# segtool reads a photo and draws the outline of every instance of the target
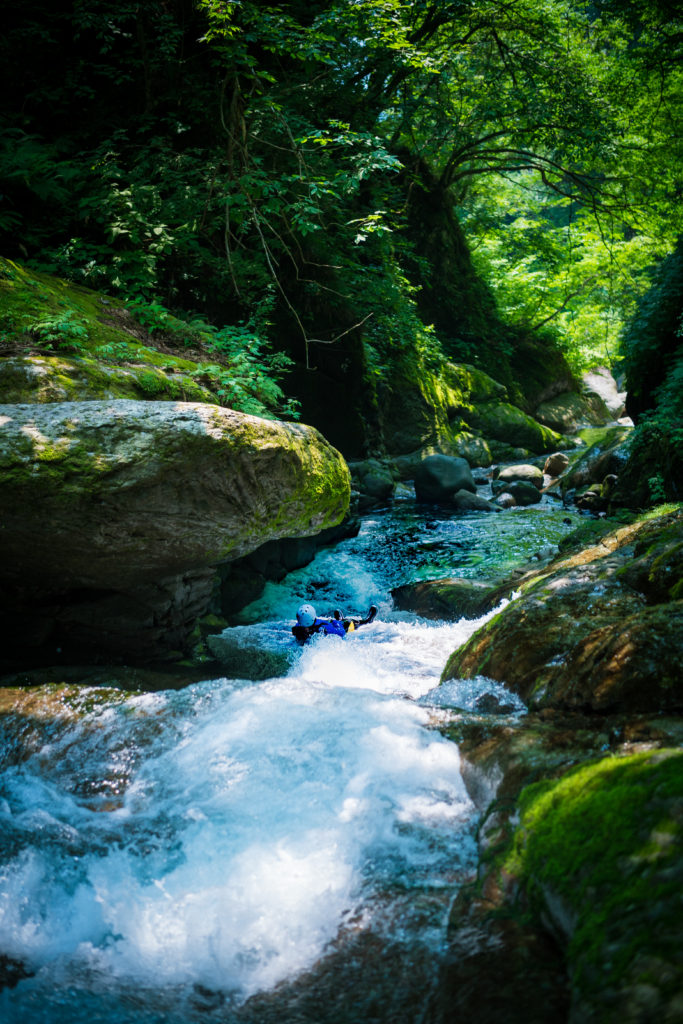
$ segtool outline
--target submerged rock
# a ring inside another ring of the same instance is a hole
[[[345,460],[313,428],[263,419],[203,404],[122,401],[82,402],[0,406],[0,513],[0,579],[3,585],[3,614],[12,618],[12,637],[17,647],[83,648],[150,657],[183,645],[193,621],[210,607],[215,565],[240,557],[273,538],[313,535],[341,520],[349,504],[350,482]]]
[[[238,626],[226,629],[220,634],[208,636],[206,641],[209,649],[225,674],[231,678],[254,680],[261,680],[286,675],[289,669],[301,652],[287,626],[277,630],[271,625],[267,628],[257,625]]]

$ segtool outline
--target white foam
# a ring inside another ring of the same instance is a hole
[[[201,984],[246,995],[271,985],[316,962],[350,913],[372,906],[373,893],[387,887],[387,869],[412,876],[414,885],[437,884],[442,864],[463,858],[456,833],[473,811],[461,779],[458,748],[424,727],[428,711],[394,693],[411,685],[407,671],[393,675],[391,648],[397,639],[423,647],[425,662],[432,658],[428,634],[437,630],[397,624],[367,628],[366,643],[327,638],[303,651],[298,674],[248,687],[224,683],[201,684],[187,691],[134,698],[113,710],[108,732],[102,729],[99,770],[106,774],[124,738],[149,737],[149,744],[129,778],[123,802],[106,813],[92,810],[91,803],[62,790],[48,828],[51,841],[8,862],[0,879],[0,944],[9,955],[39,967],[62,955],[119,979],[145,985]],[[32,776],[29,762],[15,793],[34,814],[54,803],[55,791]],[[66,744],[75,749],[73,730],[41,752],[41,768],[60,764]],[[72,763],[61,783],[66,786],[78,768]],[[83,847],[75,861],[67,851]],[[423,675],[422,688],[435,681]],[[93,724],[82,722],[84,737]]]

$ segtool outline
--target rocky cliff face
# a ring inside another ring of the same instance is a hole
[[[475,1014],[481,1021],[544,1022],[551,1016],[571,1022],[681,1020],[681,924],[683,740],[682,507],[665,506],[621,524],[586,524],[569,548],[549,564],[514,581],[521,594],[473,635],[449,660],[442,679],[483,675],[502,680],[525,700],[531,711],[516,721],[502,715],[454,716],[444,732],[460,744],[465,779],[483,814],[478,836],[482,855],[480,879],[457,899],[451,919],[451,944],[440,988],[443,1021]],[[501,587],[479,595],[480,602],[502,596]],[[589,525],[595,528],[593,543],[586,545]]]
[[[345,460],[311,427],[254,417],[206,404],[117,400],[0,406],[0,574],[3,586],[3,619],[10,628],[4,658],[12,662],[38,649],[44,657],[70,654],[151,659],[173,648],[182,650],[194,620],[211,606],[216,566],[244,555],[271,539],[315,534],[341,520],[348,506],[350,486]]]

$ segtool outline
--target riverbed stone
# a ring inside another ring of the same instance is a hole
[[[461,489],[451,496],[449,503],[455,509],[462,512],[500,512],[502,509],[482,496],[465,489]]]
[[[3,610],[17,625],[16,642],[19,647],[44,633],[43,646],[93,649],[151,655],[182,647],[194,618],[210,608],[215,566],[251,552],[270,539],[313,535],[341,520],[349,504],[349,471],[342,457],[311,427],[264,419],[200,403],[140,402],[123,400],[0,406],[0,576],[3,586]]]
[[[569,458],[564,452],[556,452],[548,456],[543,467],[543,472],[553,478],[557,478],[568,468],[569,462]]]
[[[538,487],[535,483],[525,480],[513,480],[508,482],[502,481],[493,481],[492,488],[494,495],[508,496],[512,498],[515,505],[524,507],[535,504],[541,501],[542,496]],[[507,505],[507,500],[504,506]]]
[[[544,481],[544,475],[543,470],[532,464],[526,463],[506,466],[494,472],[494,479],[496,483],[501,482],[504,484],[515,481],[524,481],[533,484],[538,490],[542,489]]]
[[[465,459],[435,454],[423,459],[415,471],[414,480],[416,496],[419,501],[436,503],[450,500],[456,492],[463,490],[476,494],[476,488],[469,465]]]
[[[479,581],[465,578],[452,577],[438,580],[421,581],[407,584],[392,589],[391,594],[395,607],[399,610],[411,611],[425,618],[450,621],[456,621],[462,618],[476,619],[493,609],[509,591],[509,587],[501,589],[500,583]]]

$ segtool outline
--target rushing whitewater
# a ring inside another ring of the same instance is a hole
[[[289,630],[288,610],[313,590],[321,614],[333,596],[357,612],[373,600],[381,607],[377,620],[343,639],[318,637],[299,653],[288,675],[258,683],[226,679],[207,680],[180,691],[130,695],[114,689],[45,688],[26,713],[5,715],[0,810],[0,961],[9,966],[13,984],[0,993],[0,1018],[8,1023],[163,1021],[267,1019],[240,1015],[250,998],[316,969],[367,934],[401,947],[402,969],[439,960],[451,899],[475,867],[475,812],[461,779],[459,750],[429,725],[445,705],[472,708],[478,694],[498,687],[485,679],[436,689],[446,658],[480,623],[434,624],[391,612],[386,566],[396,561],[369,550],[363,537],[345,543],[269,592],[246,616],[266,629]],[[272,1018],[287,1022],[286,1004]]]

